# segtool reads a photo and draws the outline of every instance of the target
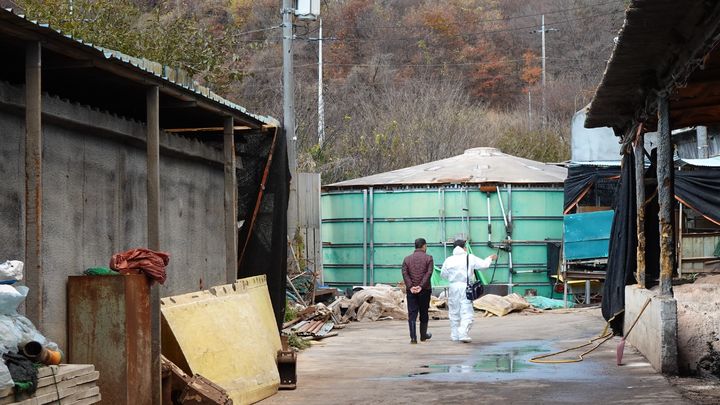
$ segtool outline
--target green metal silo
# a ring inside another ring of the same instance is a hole
[[[548,273],[555,274],[555,268],[547,266],[562,238],[563,182],[567,173],[565,168],[507,155],[494,148],[473,148],[461,155],[417,166],[324,186],[322,196],[323,277],[325,284],[340,287],[388,283],[393,284],[401,281],[401,264],[404,257],[412,252],[415,238],[422,237],[428,241],[428,252],[439,266],[452,251],[452,240],[459,238],[468,239],[475,254],[482,257],[500,252],[493,283],[508,286],[509,290],[523,295],[530,289],[544,296],[550,296],[553,281]],[[489,281],[493,268],[483,271]]]

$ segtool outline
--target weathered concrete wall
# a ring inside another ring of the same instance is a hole
[[[627,338],[627,342],[639,350],[648,360],[656,371],[669,374],[674,374],[678,373],[677,360],[677,303],[673,297],[659,297],[657,291],[639,288],[635,285],[625,287],[625,302],[624,331],[628,331],[631,325],[637,317],[647,299],[651,299],[650,303]]]
[[[720,275],[711,275],[700,278],[691,284],[686,284],[674,287],[674,295],[677,301],[678,333],[678,360],[680,372],[691,374],[707,372],[698,369],[698,362],[710,352],[708,343],[712,344],[715,350],[720,352],[720,305]]]
[[[65,344],[66,276],[80,274],[88,267],[107,266],[112,253],[146,245],[146,192],[145,129],[143,124],[54,98],[45,96],[43,103],[43,239],[44,259],[43,324],[39,327],[47,336],[61,344]],[[201,287],[225,284],[225,261],[222,151],[189,139],[163,134],[161,138],[161,220],[161,248],[171,254],[167,281],[160,293],[167,296],[194,291]],[[22,90],[0,83],[0,173],[3,179],[0,184],[0,260],[23,258],[24,150],[24,119]]]

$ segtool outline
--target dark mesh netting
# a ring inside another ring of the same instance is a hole
[[[247,136],[237,143],[237,148],[243,167],[237,171],[238,193],[238,219],[244,221],[238,235],[238,253],[239,257],[238,278],[244,278],[263,274],[267,276],[267,282],[278,327],[281,327],[284,318],[287,263],[287,213],[290,176],[288,166],[285,136],[283,130],[278,130],[277,135],[273,132]],[[271,163],[260,203],[251,233],[248,237],[266,165],[274,136],[275,142]]]

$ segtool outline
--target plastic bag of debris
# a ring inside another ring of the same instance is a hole
[[[10,284],[14,283],[23,279],[23,271],[24,265],[22,261],[10,260],[0,264],[0,284]]]
[[[0,394],[2,391],[10,389],[14,387],[14,382],[8,369],[4,362],[5,361],[0,361]]]
[[[487,311],[497,316],[502,317],[513,311],[520,311],[530,307],[530,304],[523,298],[517,294],[514,293],[503,297],[491,294],[484,295],[473,302],[473,307],[478,310]]]
[[[360,290],[355,292],[349,300],[349,304],[343,320],[372,321],[376,321],[382,319],[407,319],[407,308],[405,300],[405,295],[400,288],[393,287],[388,285],[379,284],[373,287],[364,287]]]
[[[8,285],[0,285],[0,355],[9,351],[16,351],[18,347],[23,345],[31,341],[35,341],[52,350],[58,350],[58,346],[44,337],[35,327],[29,319],[17,313],[17,307],[25,300],[30,289],[25,286],[16,287]]]

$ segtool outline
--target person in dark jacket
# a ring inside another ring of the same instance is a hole
[[[417,344],[416,320],[419,312],[420,324],[420,340],[423,341],[430,339],[432,334],[428,332],[428,325],[429,317],[428,312],[431,294],[431,285],[430,280],[433,270],[433,259],[431,255],[426,254],[427,246],[426,240],[422,238],[415,239],[415,251],[404,259],[402,266],[402,273],[407,293],[408,320],[410,332],[411,344]]]

